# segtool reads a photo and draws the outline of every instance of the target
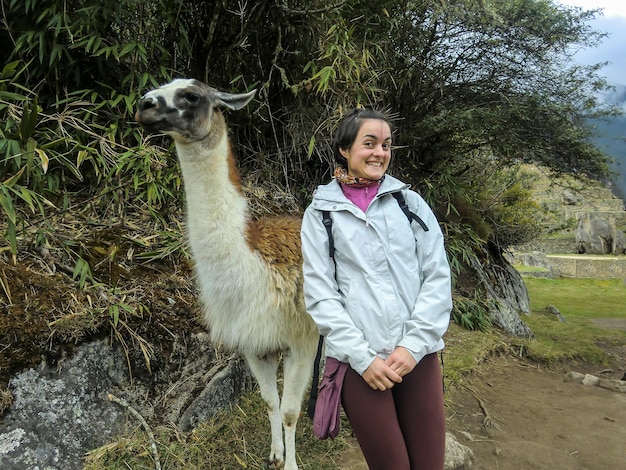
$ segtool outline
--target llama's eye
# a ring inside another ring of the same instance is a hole
[[[183,99],[191,104],[195,104],[199,102],[200,96],[199,94],[192,92],[186,92],[181,95]]]

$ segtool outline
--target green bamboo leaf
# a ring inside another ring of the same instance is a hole
[[[3,187],[7,187],[9,188],[13,186],[19,179],[22,175],[26,168],[24,165],[16,174],[10,177],[1,183],[0,183]]]
[[[315,136],[311,136],[311,137],[308,148],[308,157],[310,158],[312,155],[314,149],[315,141]]]
[[[18,65],[19,65],[20,61],[16,61],[8,63],[4,66],[1,73],[0,74],[0,79],[8,79],[8,78],[13,76],[14,75]]]
[[[127,55],[129,53],[134,50],[136,45],[133,43],[128,43],[130,44],[126,44],[122,49],[119,54],[120,57]]]
[[[17,219],[17,215],[15,209],[13,205],[13,201],[9,192],[4,186],[0,186],[1,191],[0,194],[0,205],[5,213],[10,223],[16,224]]]
[[[17,253],[17,239],[16,228],[15,223],[9,220],[6,235],[6,237],[9,241],[10,246],[12,255],[16,255]]]
[[[42,149],[36,148],[34,150],[40,158],[42,167],[43,173],[46,174],[48,169],[49,163],[49,158],[45,152]]]
[[[109,313],[113,320],[113,323],[115,327],[117,327],[119,320],[119,306],[116,304],[109,306]]]
[[[11,92],[0,90],[0,98],[1,100],[12,101],[24,101],[28,99],[26,96]]]

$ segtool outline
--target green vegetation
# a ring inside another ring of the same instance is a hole
[[[267,418],[266,406],[257,390],[242,396],[238,403],[214,418],[200,425],[192,433],[184,434],[171,427],[161,427],[155,430],[155,439],[158,443],[159,458],[163,468],[169,469],[192,470],[214,469],[219,470],[268,468],[264,465],[269,454],[270,436],[269,422]],[[113,443],[90,452],[87,458],[85,470],[128,470],[154,469],[154,462],[150,453],[150,444],[145,433],[139,430],[128,437],[119,439]],[[345,440],[349,435],[349,426],[344,420],[339,436],[334,440],[319,441],[313,434],[311,421],[304,415],[298,423],[297,435],[299,468],[311,470],[336,470],[339,466],[337,459],[341,457],[341,450],[347,445]]]
[[[572,61],[573,50],[597,44],[604,36],[587,26],[597,11],[580,11],[542,0],[493,1],[461,0],[363,1],[329,2],[264,1],[239,3],[236,7],[222,2],[125,1],[77,0],[70,2],[43,1],[7,2],[1,13],[0,39],[6,46],[0,56],[0,213],[6,216],[0,250],[16,255],[28,247],[55,246],[54,229],[32,232],[42,219],[79,212],[86,218],[106,225],[135,211],[147,214],[156,234],[180,235],[181,179],[168,141],[147,137],[131,122],[138,97],[148,89],[177,76],[195,77],[227,91],[258,90],[255,101],[246,111],[228,115],[243,174],[252,180],[290,193],[303,208],[317,184],[328,179],[333,165],[329,141],[333,127],[345,109],[359,105],[388,109],[398,119],[392,173],[413,184],[436,210],[448,238],[457,240],[449,254],[459,269],[471,251],[522,243],[536,234],[536,221],[530,216],[532,203],[517,165],[533,161],[557,172],[602,177],[609,171],[606,157],[590,143],[587,119],[616,114],[595,98],[607,85],[595,66],[583,67]],[[181,246],[160,235],[154,238],[144,259],[179,256]],[[85,259],[84,253],[64,245],[65,264],[72,268]],[[86,266],[77,266],[77,280],[88,280]]]

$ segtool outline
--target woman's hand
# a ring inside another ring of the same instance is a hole
[[[411,372],[417,363],[413,356],[406,348],[399,346],[392,353],[385,361],[386,365],[392,370],[402,377]]]
[[[362,376],[364,379],[372,389],[384,391],[392,387],[397,383],[400,383],[402,380],[401,376],[390,367],[386,363],[383,359],[376,357],[370,365],[365,371]]]

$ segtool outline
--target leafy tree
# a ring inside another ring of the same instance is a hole
[[[516,169],[519,163],[536,162],[556,172],[604,178],[608,171],[608,159],[589,142],[588,119],[615,114],[596,100],[596,93],[608,87],[596,66],[579,66],[571,59],[576,48],[593,46],[604,38],[587,24],[598,12],[560,6],[551,0],[379,0],[302,1],[298,0],[222,1],[140,0],[3,0],[0,40],[8,46],[0,54],[3,70],[0,80],[0,202],[11,223],[7,234],[15,253],[18,222],[51,206],[75,210],[77,202],[90,198],[92,209],[103,216],[123,213],[131,204],[145,204],[163,229],[169,227],[168,208],[181,206],[180,177],[169,148],[157,139],[146,140],[131,120],[136,102],[143,91],[175,76],[195,77],[221,89],[241,92],[257,88],[256,103],[248,112],[229,115],[243,173],[260,184],[282,187],[305,205],[315,185],[328,179],[333,165],[329,141],[335,124],[345,110],[356,105],[387,109],[396,119],[398,129],[391,172],[413,183],[436,209],[446,233],[453,265],[459,273],[469,252],[490,248],[497,250],[532,237],[537,229],[525,215],[530,204]]]

